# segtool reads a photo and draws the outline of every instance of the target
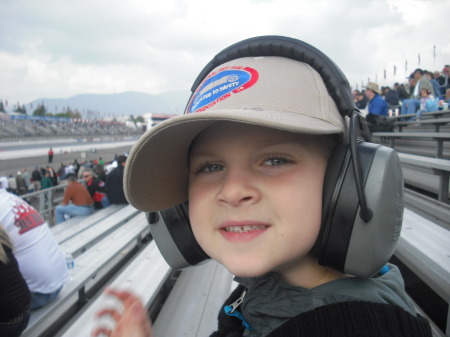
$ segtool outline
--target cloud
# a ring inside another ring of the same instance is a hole
[[[135,90],[154,94],[174,90],[188,90],[200,70],[216,53],[233,43],[249,37],[268,34],[285,35],[301,39],[317,47],[331,57],[347,75],[351,84],[366,82],[368,77],[381,77],[384,69],[392,69],[395,63],[400,73],[395,80],[406,74],[403,66],[406,58],[411,68],[417,66],[417,54],[420,53],[424,67],[440,69],[444,63],[450,63],[450,43],[446,36],[449,29],[446,13],[450,12],[450,3],[445,1],[413,0],[326,1],[284,0],[230,0],[226,2],[175,0],[156,1],[140,0],[119,1],[115,0],[78,1],[60,0],[17,0],[0,3],[2,18],[0,22],[0,99],[19,100],[25,102],[42,97],[67,97],[81,93],[111,93]],[[436,44],[437,56],[435,61],[431,52]],[[391,74],[386,83],[395,79]]]

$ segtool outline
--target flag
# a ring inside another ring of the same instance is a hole
[[[384,79],[386,79],[386,70],[384,70]]]
[[[393,72],[395,77],[396,73],[396,65],[394,65],[394,71]]]
[[[436,47],[434,44],[433,51],[433,56],[435,60],[436,58]]]
[[[405,58],[405,71],[407,71],[407,61]]]
[[[420,52],[418,55],[418,66],[420,66]]]

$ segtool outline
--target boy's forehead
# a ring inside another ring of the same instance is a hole
[[[260,145],[266,147],[268,146],[290,142],[310,142],[318,136],[287,131],[264,126],[241,123],[225,122],[218,122],[208,127],[200,133],[193,141],[191,145],[191,150],[198,150],[199,146],[203,151],[209,148],[213,149],[215,144],[218,142],[229,143],[234,142],[238,139],[245,138],[247,142],[256,142]]]

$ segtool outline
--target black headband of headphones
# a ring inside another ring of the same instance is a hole
[[[326,55],[316,48],[302,41],[287,37],[281,36],[261,36],[244,40],[236,43],[226,48],[216,55],[204,68],[200,73],[192,86],[191,91],[194,92],[206,76],[216,67],[226,62],[243,57],[274,56],[284,57],[306,63],[312,67],[319,73],[323,80],[331,97],[332,97],[342,115],[350,117],[357,108],[354,102],[349,83],[347,79],[338,66]]]

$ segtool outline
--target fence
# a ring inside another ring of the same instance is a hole
[[[63,198],[64,191],[68,184],[67,182],[63,182],[53,187],[48,188],[22,195],[20,197],[26,201],[34,207],[45,219],[49,226],[53,226],[55,222],[54,215],[54,210],[57,205],[60,204]],[[80,180],[79,182],[84,184],[84,180]]]

